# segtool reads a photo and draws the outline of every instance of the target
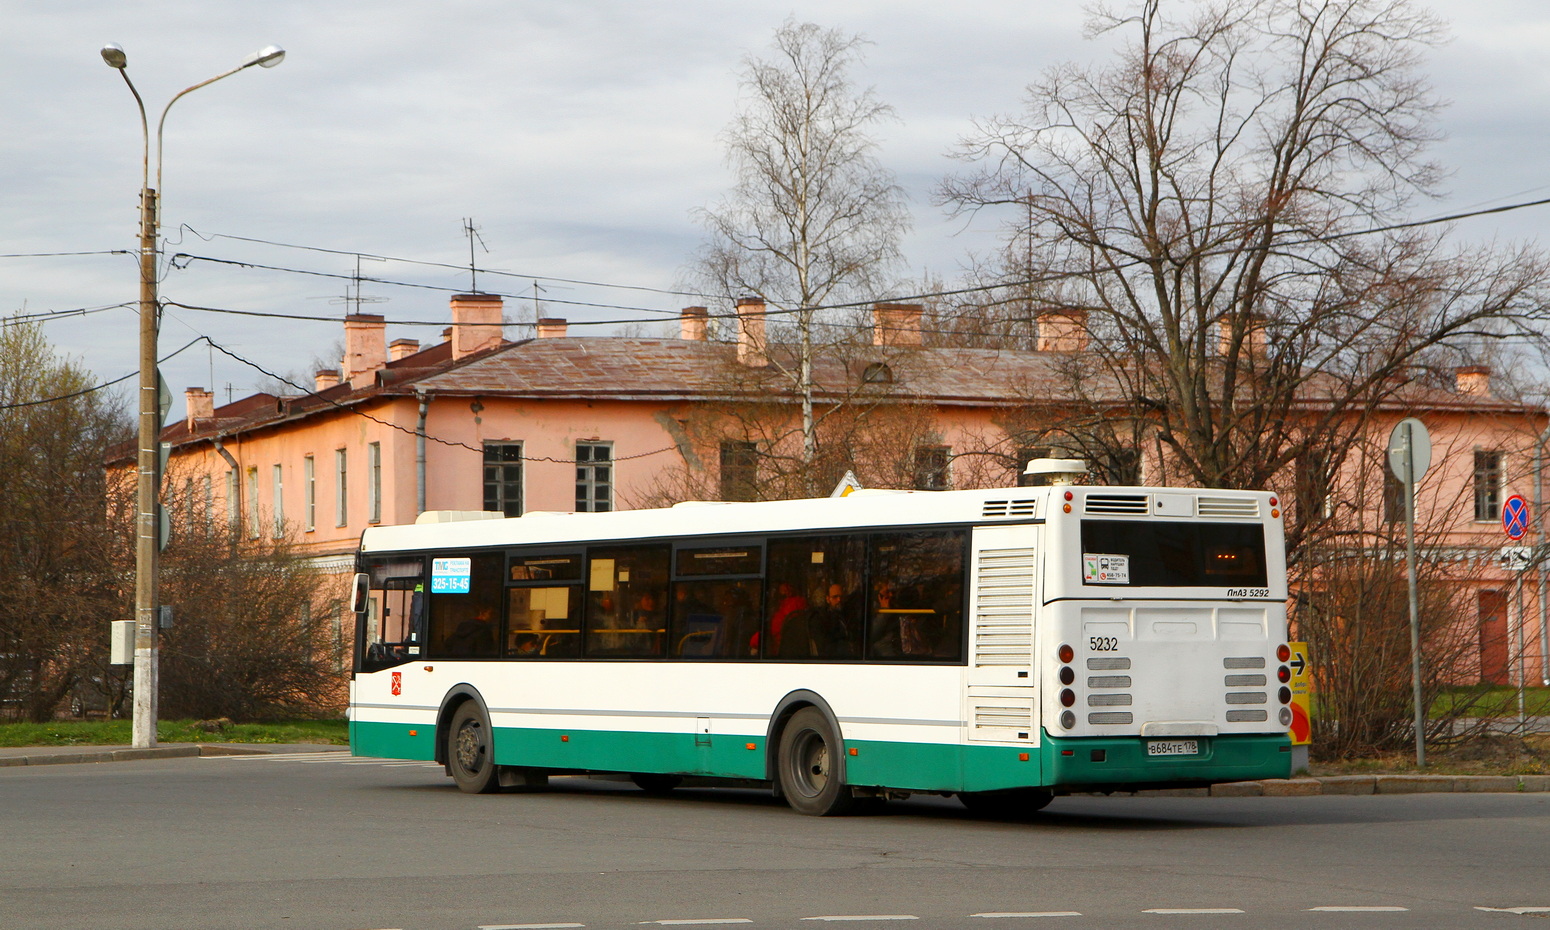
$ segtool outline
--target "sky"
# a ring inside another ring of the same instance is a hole
[[[896,109],[898,121],[879,127],[880,158],[908,193],[915,225],[904,245],[908,274],[952,280],[998,239],[992,219],[952,219],[933,203],[932,188],[960,166],[948,155],[977,119],[1017,111],[1027,84],[1056,63],[1101,61],[1105,46],[1083,40],[1081,9],[1065,0],[975,0],[957,5],[911,0],[724,0],[541,2],[526,0],[332,0],[69,2],[0,1],[0,316],[90,310],[49,319],[43,331],[57,351],[106,381],[134,373],[137,365],[137,236],[142,140],[134,97],[98,53],[105,43],[121,44],[152,123],[172,96],[273,43],[288,51],[279,67],[246,70],[180,99],[166,121],[161,217],[167,255],[186,253],[162,278],[162,299],[197,306],[328,318],[293,322],[169,307],[159,342],[163,358],[203,335],[247,362],[197,344],[162,363],[178,417],[185,387],[213,387],[218,404],[273,384],[270,373],[309,383],[316,367],[334,367],[346,311],[386,315],[389,337],[436,342],[448,320],[447,297],[472,286],[507,295],[507,316],[531,318],[536,284],[544,315],[569,318],[573,334],[618,331],[589,321],[638,321],[632,331],[675,335],[677,310],[698,300],[673,293],[704,234],[694,215],[731,187],[719,135],[737,110],[737,73],[744,55],[765,53],[772,32],[788,17],[865,35],[871,42],[858,79]],[[1445,101],[1434,157],[1452,170],[1445,197],[1416,206],[1418,219],[1550,196],[1544,141],[1550,131],[1550,5],[1539,0],[1439,0],[1429,6],[1450,23],[1451,42],[1429,53],[1424,71]],[[1550,206],[1461,222],[1453,235],[1467,242],[1536,240]],[[362,288],[363,303],[347,304],[357,252],[405,261],[361,260]],[[465,217],[479,230],[474,259],[484,272],[471,282]]]

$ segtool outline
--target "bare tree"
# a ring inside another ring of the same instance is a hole
[[[0,539],[0,565],[6,566],[7,596],[0,600],[0,715],[47,721],[88,674],[94,659],[106,649],[108,621],[121,617],[113,556],[115,540],[123,535],[104,505],[102,459],[108,446],[131,433],[119,399],[96,388],[92,374],[53,353],[39,325],[5,320],[0,327]]]
[[[1417,71],[1420,53],[1439,37],[1439,23],[1404,0],[1271,0],[1187,3],[1144,0],[1130,13],[1096,12],[1090,31],[1124,40],[1115,60],[1095,68],[1062,65],[1031,87],[1025,114],[983,122],[960,152],[976,169],[943,185],[943,200],[962,211],[1002,208],[1010,234],[1005,278],[1041,284],[1012,304],[1002,323],[1023,323],[1041,305],[1084,310],[1095,385],[1082,416],[1116,416],[1148,421],[1178,480],[1213,487],[1264,487],[1299,462],[1327,475],[1337,473],[1352,442],[1370,427],[1369,417],[1431,358],[1467,354],[1478,341],[1520,332],[1543,316],[1546,262],[1526,248],[1505,254],[1446,249],[1437,233],[1394,227],[1414,199],[1432,193],[1440,171],[1422,157],[1434,134],[1435,99]]]
[[[820,309],[828,304],[868,298],[881,290],[885,276],[900,258],[899,239],[910,224],[900,189],[876,158],[875,126],[893,115],[890,107],[854,84],[850,73],[860,60],[864,38],[788,19],[775,33],[771,58],[746,58],[741,76],[742,110],[722,135],[737,184],[724,200],[700,212],[711,237],[696,260],[696,275],[729,300],[742,296],[759,296],[778,314],[790,312],[798,349],[793,365],[779,367],[801,396],[803,457],[810,462],[817,454],[813,404],[813,368]]]

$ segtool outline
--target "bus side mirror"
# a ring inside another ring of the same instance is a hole
[[[352,610],[357,614],[367,612],[369,600],[369,575],[365,573],[356,573],[353,578]]]

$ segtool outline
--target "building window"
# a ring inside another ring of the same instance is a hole
[[[723,441],[720,446],[720,471],[719,487],[720,499],[724,501],[752,501],[757,499],[757,448],[755,443],[748,441]]]
[[[519,516],[523,514],[522,459],[522,443],[485,443],[483,463],[484,479],[484,511],[499,512],[510,517]]]
[[[1388,468],[1382,468],[1383,479],[1383,518],[1385,523],[1394,524],[1405,522],[1406,499],[1404,481],[1398,477]]]
[[[306,532],[313,532],[316,528],[316,487],[315,460],[314,456],[310,454],[304,457],[304,524]]]
[[[949,486],[949,470],[950,448],[941,446],[922,446],[915,449],[914,464],[914,488],[918,490],[947,490]]]
[[[206,474],[202,479],[203,501],[203,523],[204,535],[208,538],[213,535],[213,485],[212,478]]]
[[[607,443],[578,443],[576,445],[576,496],[575,511],[580,512],[606,512],[612,510],[612,446]]]
[[[279,463],[273,466],[273,535],[275,539],[283,538],[285,533],[285,522],[283,498],[283,486],[282,467]]]
[[[1332,516],[1333,500],[1331,493],[1331,480],[1326,454],[1318,451],[1309,451],[1295,460],[1294,484],[1295,496],[1304,521],[1311,522]]]
[[[348,480],[348,465],[347,450],[339,448],[336,452],[336,526],[343,527],[348,524],[348,508],[347,504]]]
[[[260,517],[258,503],[258,468],[254,466],[247,469],[248,524],[247,528],[249,538],[256,539],[260,534]]]
[[[1482,522],[1493,522],[1499,520],[1501,515],[1502,465],[1502,453],[1495,451],[1486,451],[1476,450],[1474,454],[1474,520]]]
[[[373,442],[368,445],[368,468],[369,474],[368,499],[369,523],[378,524],[382,519],[382,473],[381,450],[380,442]]]
[[[236,468],[231,468],[226,475],[226,480],[228,527],[231,536],[235,538],[240,534],[241,518],[239,474]]]

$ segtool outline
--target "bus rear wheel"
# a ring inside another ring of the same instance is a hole
[[[475,702],[467,701],[458,707],[451,719],[447,735],[447,767],[458,788],[465,792],[478,794],[499,792],[500,788],[498,768],[494,762],[492,733],[487,717]]]
[[[1024,788],[985,792],[960,792],[957,797],[967,809],[976,814],[1005,819],[1026,819],[1041,810],[1053,800],[1053,792],[1045,789]]]
[[[777,768],[780,788],[788,804],[800,813],[818,816],[836,815],[848,812],[855,802],[843,778],[842,746],[837,734],[823,713],[812,707],[805,707],[794,714],[782,730],[778,751]]]

